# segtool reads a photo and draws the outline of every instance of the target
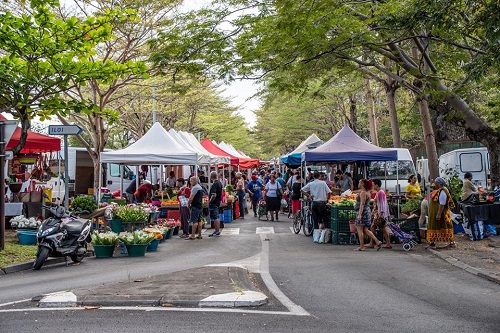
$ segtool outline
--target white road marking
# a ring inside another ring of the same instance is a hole
[[[248,310],[248,309],[219,308],[204,308],[160,307],[137,307],[117,306],[112,307],[100,307],[94,310],[86,310],[85,307],[63,308],[39,308],[17,309],[0,310],[0,313],[27,312],[52,311],[81,311],[79,310],[94,311],[110,310],[113,311],[117,310],[132,311],[137,311],[152,312],[159,311],[182,312],[203,312],[226,313],[234,313],[257,314],[282,315],[310,315],[308,314],[301,314],[289,312],[279,311]]]
[[[257,227],[256,230],[256,234],[274,234],[274,227]]]
[[[221,229],[221,235],[225,236],[228,235],[238,235],[240,232],[240,228],[225,228]]]

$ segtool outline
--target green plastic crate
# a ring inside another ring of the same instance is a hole
[[[331,221],[348,220],[346,221],[352,220],[356,218],[356,212],[354,208],[355,207],[347,206],[332,206],[331,209]]]

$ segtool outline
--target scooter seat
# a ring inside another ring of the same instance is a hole
[[[73,234],[79,234],[82,230],[84,227],[85,221],[74,220],[64,224],[63,229],[65,229],[68,233]]]

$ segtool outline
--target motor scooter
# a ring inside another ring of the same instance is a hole
[[[50,206],[42,205],[43,208],[48,209],[52,216],[44,220],[39,228],[37,235],[38,243],[38,248],[33,266],[33,270],[39,270],[48,257],[64,257],[68,266],[67,257],[70,257],[73,262],[77,263],[82,261],[87,254],[87,245],[91,240],[90,234],[91,230],[91,220],[79,218],[77,214],[73,212],[67,212],[65,208],[61,206]],[[82,214],[89,212],[83,211],[77,213]]]

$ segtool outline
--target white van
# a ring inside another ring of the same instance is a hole
[[[480,147],[476,148],[467,148],[454,150],[444,154],[439,157],[439,173],[442,178],[447,179],[456,174],[461,180],[466,172],[471,172],[472,176],[472,181],[475,185],[479,185],[486,187],[490,173],[489,166],[490,166],[489,159],[489,155],[486,147]]]
[[[375,161],[369,162],[368,169],[368,177],[372,179],[380,179],[382,182],[382,188],[392,193],[405,193],[409,176],[416,173],[414,163],[409,150],[404,148],[395,148],[398,153],[398,161]]]

